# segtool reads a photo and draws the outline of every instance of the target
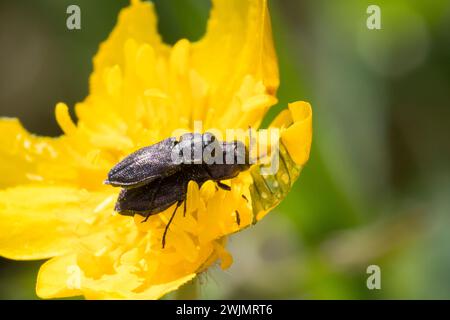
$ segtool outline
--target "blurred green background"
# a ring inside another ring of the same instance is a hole
[[[289,102],[301,99],[312,102],[314,113],[314,139],[311,158],[288,198],[261,223],[231,238],[229,245],[236,261],[225,273],[217,267],[200,277],[202,298],[385,299],[450,298],[450,69],[450,2],[434,0],[365,1],[361,0],[330,1],[324,0],[272,0],[270,4],[274,35],[281,70],[281,85],[278,95],[280,101],[267,116],[266,124]],[[91,58],[114,26],[119,10],[128,4],[127,0],[24,0],[8,1],[0,0],[0,116],[19,117],[27,129],[38,134],[56,135],[60,133],[53,115],[55,102],[63,101],[72,106],[88,94],[88,78],[92,68]],[[209,0],[155,0],[160,30],[166,42],[172,43],[183,36],[195,41],[202,36],[211,4]],[[19,262],[0,260],[0,299],[34,299],[35,278],[41,262]],[[74,3],[81,7],[82,30],[72,31],[66,29],[66,7]],[[367,6],[375,3],[381,7],[382,30],[367,30]],[[381,290],[368,290],[366,268],[373,263],[381,267]]]

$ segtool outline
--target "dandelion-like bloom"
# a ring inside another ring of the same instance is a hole
[[[83,295],[87,298],[156,299],[178,288],[220,260],[222,269],[231,266],[232,258],[225,248],[227,236],[260,219],[286,195],[309,156],[312,130],[310,105],[304,102],[293,103],[275,119],[271,126],[281,129],[280,146],[282,162],[279,174],[267,177],[259,174],[257,165],[228,182],[232,191],[217,190],[211,180],[199,186],[194,182],[189,182],[186,203],[187,214],[175,216],[169,232],[166,247],[162,249],[161,238],[174,206],[142,223],[142,216],[129,217],[113,213],[119,190],[102,184],[111,167],[133,151],[169,137],[175,129],[193,130],[193,121],[200,120],[205,129],[257,128],[269,107],[277,102],[275,95],[279,80],[266,0],[215,0],[205,36],[195,44],[183,39],[172,46],[164,44],[158,36],[153,4],[135,0],[121,11],[117,25],[94,58],[94,70],[90,79],[90,95],[75,106],[76,124],[70,118],[67,105],[60,103],[56,106],[56,119],[65,134],[57,138],[38,137],[27,132],[16,119],[0,119],[0,255],[15,260],[49,259],[39,270],[36,289],[42,299]],[[236,223],[236,210],[240,213],[240,225]]]

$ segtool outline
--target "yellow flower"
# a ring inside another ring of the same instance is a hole
[[[41,298],[50,298],[83,295],[87,298],[156,299],[176,289],[219,260],[223,269],[232,264],[232,258],[225,248],[227,236],[261,218],[285,196],[309,156],[312,130],[310,105],[304,102],[293,103],[274,120],[272,127],[281,128],[281,162],[278,175],[262,176],[257,165],[228,182],[233,191],[216,190],[211,180],[200,186],[191,181],[188,187],[186,216],[177,215],[171,224],[165,249],[161,247],[162,233],[174,207],[152,217],[144,224],[140,215],[133,218],[116,214],[113,209],[119,190],[102,184],[110,168],[121,159],[137,149],[169,137],[175,129],[193,130],[193,121],[202,120],[204,129],[257,128],[268,108],[276,103],[275,94],[279,79],[266,0],[215,0],[205,37],[193,44],[183,38],[173,46],[164,44],[157,33],[156,20],[152,3],[135,0],[121,12],[116,26],[95,57],[89,96],[75,107],[77,124],[70,118],[67,105],[60,103],[56,106],[56,119],[65,134],[57,138],[38,137],[27,132],[16,119],[1,119],[0,124],[0,255],[15,260],[50,259],[40,268],[36,289]],[[236,224],[236,211],[240,213],[241,225]]]

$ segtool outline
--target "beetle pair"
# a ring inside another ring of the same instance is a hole
[[[243,143],[239,141],[226,142],[218,141],[212,133],[188,133],[181,136],[179,140],[174,137],[170,137],[155,144],[140,149],[128,156],[112,168],[108,174],[108,178],[105,183],[113,186],[122,188],[114,209],[122,215],[133,215],[138,214],[145,217],[144,222],[152,215],[156,215],[176,203],[176,206],[165,228],[162,239],[162,247],[164,248],[167,231],[180,205],[184,202],[184,215],[186,211],[186,198],[188,182],[192,180],[200,185],[209,180],[216,181],[217,187],[230,191],[230,187],[220,181],[236,177],[239,173],[250,169],[249,152]],[[210,157],[221,160],[216,162],[204,157],[204,149],[212,150]],[[239,225],[239,213],[236,211],[236,220]]]

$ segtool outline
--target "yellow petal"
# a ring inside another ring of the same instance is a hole
[[[154,5],[150,2],[132,1],[131,5],[121,11],[116,26],[106,41],[101,44],[99,51],[94,58],[94,71],[91,77],[91,92],[95,90],[103,85],[103,71],[107,68],[116,65],[123,69],[126,62],[124,52],[127,40],[132,39],[137,42],[150,44],[153,48],[159,51],[164,51],[169,49],[163,44],[157,30],[157,19],[154,10]]]
[[[281,128],[281,142],[279,150],[279,155],[278,170],[273,174],[262,174],[261,169],[261,164],[252,167],[250,171],[253,181],[251,188],[253,212],[256,216],[256,221],[260,220],[271,210],[283,200],[300,174],[303,165],[308,161],[309,157],[312,139],[312,112],[310,104],[301,101],[289,104],[289,109],[281,112],[270,125],[270,128]]]
[[[262,80],[270,94],[274,94],[279,84],[277,60],[273,44],[271,26],[266,0],[213,0],[212,8],[206,34],[201,40],[193,44],[192,53],[192,60],[193,66],[210,85],[214,94],[211,105],[219,109],[227,105],[232,94],[238,90],[245,76],[250,75],[257,79]]]
[[[294,123],[281,133],[281,138],[289,153],[293,160],[299,165],[303,165],[308,161],[309,157],[312,140],[312,110],[310,104],[306,102],[300,101],[289,104],[289,109]]]
[[[81,290],[81,285],[83,277],[82,272],[78,266],[75,253],[63,256],[53,258],[44,263],[41,267],[38,274],[36,286],[36,292],[39,297],[44,298],[56,298],[77,296],[82,294]]]
[[[193,58],[195,66],[211,82],[216,84],[229,82],[234,79],[241,80],[246,74],[253,74],[264,80],[264,84],[273,91],[277,89],[279,83],[277,62],[272,39],[271,25],[266,0],[214,0],[211,14],[208,22],[207,33],[199,42],[195,43]]]
[[[113,200],[105,204],[105,199],[112,199],[109,193],[93,193],[75,188],[38,185],[24,185],[13,188],[2,190],[0,192],[0,256],[18,260],[42,259],[67,253],[73,249],[73,245],[77,243],[79,237],[88,232],[90,227],[95,221],[96,216],[103,210],[112,210]]]
[[[94,154],[99,154],[99,150],[92,150],[89,145],[82,144],[83,140],[77,140],[77,135],[63,136],[57,138],[41,137],[31,134],[24,129],[18,119],[4,118],[0,120],[0,188],[9,187],[29,183],[40,183],[44,181],[50,183],[75,184],[85,187],[92,187],[97,189],[103,187],[101,182],[112,162],[105,159],[95,160]],[[56,111],[58,120],[64,128],[72,133],[76,130],[64,104],[58,104]]]
[[[133,295],[131,299],[158,299],[170,292],[178,289],[179,287],[195,278],[196,274],[192,273],[173,281],[158,285],[154,285],[149,288],[143,292]]]
[[[176,280],[161,284],[155,285],[150,286],[149,288],[142,292],[136,293],[131,293],[127,296],[122,298],[137,300],[153,300],[158,299],[167,294],[173,291],[178,289],[179,287],[195,278],[196,274],[192,273],[182,277]],[[100,298],[107,299],[110,297],[107,295]]]
[[[40,181],[44,178],[37,172],[38,160],[45,161],[50,160],[56,156],[57,152],[56,144],[58,139],[36,137],[30,134],[25,130],[17,119],[9,118],[4,118],[0,120],[0,187],[11,186],[32,181]]]
[[[224,270],[228,269],[232,264],[233,262],[233,258],[231,254],[226,250],[225,245],[225,244],[221,242],[227,242],[225,241],[216,241],[214,244],[218,257],[221,259],[221,269]]]
[[[36,287],[37,295],[42,298],[57,298],[84,295],[89,299],[158,299],[168,293],[177,289],[182,285],[193,279],[197,275],[193,273],[181,276],[177,279],[160,284],[151,285],[144,290],[137,292],[132,288],[136,288],[142,281],[134,273],[133,267],[119,267],[116,274],[105,274],[100,277],[95,279],[86,275],[79,263],[75,254],[70,254],[53,258],[42,265],[39,271]]]
[[[293,123],[291,112],[289,109],[285,109],[281,111],[272,122],[269,127],[272,128],[276,128],[283,129],[287,127]]]

